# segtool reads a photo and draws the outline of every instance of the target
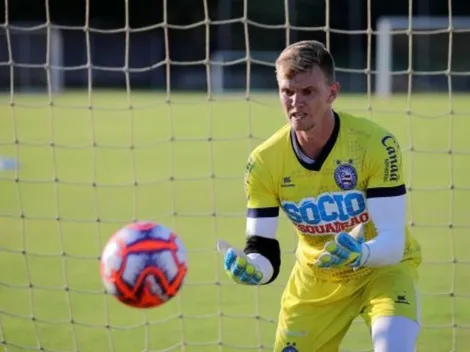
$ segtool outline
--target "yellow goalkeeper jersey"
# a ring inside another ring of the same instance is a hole
[[[332,240],[335,234],[341,231],[349,231],[357,224],[364,223],[366,241],[373,238],[378,234],[367,210],[367,198],[403,195],[407,192],[403,177],[401,153],[397,140],[392,134],[372,121],[343,113],[335,113],[335,129],[320,155],[313,164],[306,162],[294,152],[294,137],[288,124],[283,127],[251,152],[245,171],[245,185],[249,217],[273,217],[278,215],[281,208],[295,227],[299,239],[296,252],[297,260],[306,271],[319,278],[336,281],[368,274],[374,269],[365,267],[355,271],[349,268],[321,269],[313,265],[325,243]],[[406,240],[404,260],[415,261],[418,265],[421,261],[420,246],[406,228]]]

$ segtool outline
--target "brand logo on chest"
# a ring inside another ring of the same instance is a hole
[[[282,201],[281,205],[285,213],[300,232],[311,235],[327,235],[337,233],[360,223],[365,223],[369,221],[369,215],[367,209],[365,197],[361,191],[352,191],[323,193],[316,197],[303,198],[300,202]]]

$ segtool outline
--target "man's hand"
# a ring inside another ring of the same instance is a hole
[[[217,240],[217,250],[224,255],[224,268],[228,276],[237,283],[248,285],[259,285],[263,277],[262,272],[254,265],[252,263],[246,254],[239,250],[234,248],[229,244],[222,240]]]
[[[335,240],[326,243],[323,250],[315,264],[317,266],[321,268],[327,268],[350,267],[354,269],[357,269],[364,265],[367,261],[369,256],[369,247],[364,243],[363,228],[363,224],[360,224],[353,229],[350,233],[342,232],[338,233],[335,237]]]

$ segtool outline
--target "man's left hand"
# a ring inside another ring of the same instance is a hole
[[[349,267],[355,269],[362,267],[367,262],[369,255],[369,248],[365,242],[363,234],[363,224],[360,224],[353,229],[350,233],[345,232],[341,232],[336,235],[334,240],[326,243],[322,252],[315,263],[315,265],[321,268],[328,268]]]

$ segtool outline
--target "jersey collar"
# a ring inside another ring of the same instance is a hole
[[[333,111],[335,122],[333,131],[319,155],[312,164],[304,161],[296,151],[295,145],[298,145],[298,141],[295,134],[291,129],[290,138],[292,150],[296,157],[299,163],[305,168],[312,171],[319,171],[332,150],[335,144],[339,134],[340,124],[340,120],[339,115]]]

